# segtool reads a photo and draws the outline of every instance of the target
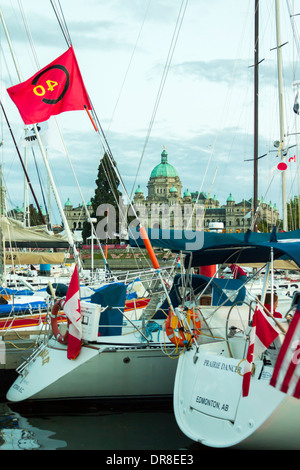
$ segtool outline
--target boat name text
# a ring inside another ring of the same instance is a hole
[[[42,366],[43,366],[47,363],[48,363],[50,359],[49,354],[49,350],[47,349],[43,349],[39,355],[40,357],[41,355],[42,361]]]
[[[215,361],[207,360],[208,359],[204,360],[203,365],[207,367],[215,368],[220,370],[232,372],[236,373],[237,372],[242,373],[242,368],[237,366],[233,364],[225,363],[221,361]]]

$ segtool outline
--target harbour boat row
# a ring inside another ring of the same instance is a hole
[[[106,286],[107,297],[98,306],[98,310],[88,311],[93,303],[82,301],[83,323],[89,325],[89,330],[84,330],[81,350],[77,358],[71,361],[67,358],[68,345],[62,344],[54,337],[40,344],[29,359],[17,369],[19,376],[6,394],[9,401],[58,399],[93,397],[103,398],[173,396],[175,417],[180,428],[190,438],[209,446],[222,447],[242,445],[272,446],[283,430],[289,429],[287,443],[279,438],[278,445],[298,448],[299,400],[271,386],[270,382],[279,352],[293,317],[298,311],[299,291],[277,307],[281,314],[280,319],[268,310],[263,300],[267,292],[262,291],[261,301],[249,291],[241,280],[195,275],[188,271],[196,266],[207,266],[208,261],[220,265],[235,263],[266,263],[266,284],[271,273],[271,264],[289,258],[299,265],[299,231],[287,233],[278,233],[274,241],[274,234],[251,234],[235,236],[223,234],[205,234],[202,250],[186,251],[185,275],[177,274],[174,278],[172,288],[151,318],[134,321],[126,321],[124,298],[115,308],[110,308],[110,289],[117,287],[124,291],[124,286]],[[243,382],[254,314],[260,310],[276,333],[276,338],[252,362],[253,371],[248,395],[243,397]],[[169,241],[171,249],[183,251],[184,240],[176,241]],[[152,241],[153,245],[160,243],[155,236]],[[293,414],[293,426],[290,419]]]

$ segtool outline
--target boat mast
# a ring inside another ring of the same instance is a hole
[[[281,48],[280,25],[280,18],[279,1],[275,0],[276,20],[276,26],[277,48],[277,61],[278,83],[279,107],[280,129],[280,150],[281,160],[285,162],[284,149],[284,129],[283,106],[283,95],[282,72],[282,63]],[[283,224],[283,230],[286,231],[288,230],[287,223],[287,213],[286,190],[286,176],[285,171],[282,171],[282,202]]]
[[[256,233],[257,229],[256,217],[258,198],[258,176],[257,178],[258,170],[258,73],[259,51],[259,0],[255,0],[255,42],[254,46],[255,50],[254,67],[254,191],[253,210],[254,230]]]
[[[51,184],[58,207],[62,220],[67,235],[68,241],[73,250],[74,260],[78,266],[79,272],[82,268],[80,258],[70,229],[57,191],[52,174],[48,161],[45,150],[38,131],[36,124],[33,125],[33,126],[37,139],[47,171],[49,180]],[[0,15],[1,19],[5,32],[9,45],[11,53],[16,69],[20,82],[22,82],[21,74],[17,63],[12,45],[10,38],[4,19],[2,12],[0,7]]]

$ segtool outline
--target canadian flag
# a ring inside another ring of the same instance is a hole
[[[79,287],[79,282],[77,266],[76,264],[67,293],[64,305],[64,311],[69,321],[69,330],[67,352],[67,359],[75,359],[80,352],[81,348],[82,331],[81,314],[80,302]]]
[[[246,360],[246,364],[244,369],[243,382],[243,397],[248,396],[249,392],[252,368],[252,366],[254,359],[265,351],[272,343],[276,339],[279,334],[270,322],[266,315],[260,310],[257,307],[253,316],[252,326]]]

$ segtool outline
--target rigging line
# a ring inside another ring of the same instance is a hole
[[[215,136],[213,146],[212,144],[210,154],[209,156],[204,175],[202,179],[201,185],[199,189],[197,197],[195,202],[195,206],[197,204],[201,195],[202,190],[206,176],[210,166],[212,158],[214,154],[215,148],[221,132],[221,126],[222,122],[225,122],[226,113],[225,112],[225,107],[226,103],[229,103],[230,99],[230,90],[228,86],[224,107],[222,111],[219,126],[217,132]],[[230,87],[233,80],[238,59],[236,58],[232,72],[231,78],[230,81]],[[245,15],[245,19],[243,31],[247,30],[246,29],[246,24],[248,20],[248,15],[249,14]],[[240,47],[241,42],[240,40],[239,45]]]
[[[108,181],[112,191],[114,198],[116,201],[119,211],[119,218],[127,225],[128,222],[127,217],[129,216],[128,211],[123,212],[123,211],[119,204],[119,200],[118,200],[114,191],[112,182],[111,178],[113,169],[112,165],[108,166],[108,162],[104,160],[104,155],[99,163],[103,166],[104,173]],[[142,250],[140,246],[138,246],[138,251],[139,249],[140,254],[143,254]],[[145,258],[145,260],[148,264],[150,267],[151,265],[150,261]],[[135,259],[136,265],[138,268],[138,260]],[[118,191],[117,187],[116,190]]]
[[[95,112],[94,108],[93,108],[95,119],[98,125],[98,129],[99,129],[101,130],[101,135],[99,131],[99,130],[97,132],[97,134],[100,138],[103,147],[105,152],[106,152],[109,159],[114,168],[119,179],[121,185],[129,203],[130,204],[133,211],[133,215],[135,216],[137,220],[139,220],[133,205],[131,204],[131,200],[130,198],[122,177],[119,171],[118,167],[111,151],[110,147],[108,143],[102,127],[96,113]],[[104,143],[105,143],[107,147],[105,147]]]
[[[171,42],[166,63],[164,69],[157,96],[152,115],[150,121],[148,130],[146,138],[140,159],[135,179],[132,188],[130,198],[131,200],[137,179],[145,152],[150,136],[152,129],[154,121],[158,108],[166,80],[170,66],[181,28],[188,2],[188,0],[183,0],[181,4],[180,10],[177,19]],[[182,16],[180,17],[182,10],[183,10]],[[185,6],[183,7],[184,2],[185,2]]]
[[[72,43],[71,37],[69,31],[66,20],[65,21],[65,17],[61,6],[60,0],[58,0],[59,6],[61,13],[63,22],[66,32],[69,42],[69,45],[73,44]]]
[[[149,1],[142,23],[141,27],[138,34],[134,48],[130,58],[129,62],[121,87],[116,103],[114,107],[110,122],[108,126],[107,131],[109,131],[111,125],[121,96],[121,94],[123,90],[129,71],[137,46],[142,30],[144,26],[145,21],[148,14],[148,11],[152,0],[149,0]]]
[[[68,47],[72,44],[70,36],[67,29],[66,24],[64,24],[64,20],[61,20],[61,19],[58,12],[57,13],[57,8],[54,4],[53,0],[51,0],[51,4],[53,8],[55,14],[57,18],[58,23],[61,29],[63,35],[65,39],[68,46]]]
[[[124,183],[117,166],[109,145],[108,143],[101,124],[98,118],[91,100],[90,100],[92,107],[94,118],[98,125],[97,134],[100,137],[102,145],[108,156],[112,165],[115,167],[115,170],[125,193],[127,198],[128,198],[129,203],[131,203],[131,201],[128,193]],[[68,44],[68,37],[72,45],[71,40],[66,25],[65,26],[67,32],[65,33],[62,27],[62,24],[58,18],[58,20],[65,38]],[[136,212],[133,206],[132,205],[132,209],[136,218],[138,219]],[[51,3],[54,10],[56,12],[55,8],[54,7],[53,0],[51,0]],[[104,142],[106,144],[106,148],[102,140],[103,138]],[[100,135],[100,133],[98,129],[100,129],[101,133]],[[59,18],[58,15],[57,13],[57,17]],[[101,138],[102,135],[102,139]]]
[[[9,130],[16,149],[18,155],[25,175],[33,196],[39,213],[44,224],[46,225],[45,219],[42,213],[35,194],[30,180],[23,161],[17,144],[12,130],[8,119],[3,106],[2,102],[0,100],[0,105],[6,121]]]
[[[36,64],[38,67],[38,61],[36,53],[34,47],[33,40],[24,11],[21,0],[18,0],[19,7],[25,30],[27,35],[28,39],[31,49]]]
[[[49,217],[49,215],[47,205],[45,199],[44,191],[43,190],[42,183],[40,175],[40,171],[39,171],[35,155],[34,149],[32,147],[32,152],[35,164],[37,174],[40,186],[41,194],[42,194],[42,198],[44,203],[47,216]],[[24,209],[25,211],[25,208]]]
[[[63,139],[56,119],[55,118],[56,127],[57,125],[57,130],[60,136],[62,144],[70,166],[78,189],[82,200],[84,209],[86,214],[88,218],[91,218],[91,215],[86,205],[84,197],[81,189],[75,172],[68,152],[67,150]],[[93,223],[92,225],[94,234],[98,243],[100,247],[101,254],[103,257],[105,263],[105,259],[101,244],[99,240],[96,232],[94,228]]]

